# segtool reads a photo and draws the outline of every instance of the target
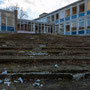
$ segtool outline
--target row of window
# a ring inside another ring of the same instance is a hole
[[[7,17],[5,12],[2,12],[1,15],[1,24],[2,26],[6,26],[6,22],[7,24],[7,26],[14,26],[15,25],[15,21],[14,14],[10,13],[8,13],[7,12]]]
[[[81,21],[79,21],[79,30],[84,30],[85,28],[85,21],[83,20]],[[74,21],[71,25],[71,29],[72,31],[76,31],[77,29],[77,23],[75,22]],[[87,30],[90,30],[90,19],[88,19],[87,22]],[[64,24],[60,24],[60,31],[63,32],[64,32]],[[69,32],[70,30],[70,24],[65,26],[66,28],[66,32]]]
[[[56,14],[51,16],[51,21],[50,19],[50,15],[48,18],[47,16],[47,22],[53,21],[52,22],[56,20],[54,19],[59,20],[59,16],[60,18],[59,13]],[[79,7],[79,13],[85,12],[85,4],[83,3],[84,4],[80,4]],[[73,6],[75,7],[72,7],[72,13],[71,14],[73,15],[77,14],[77,6]],[[65,16],[63,13],[63,16],[68,17],[70,16],[70,11],[71,12],[69,8],[67,11],[66,9]],[[87,4],[87,11],[89,11],[90,9],[90,1],[88,1]]]

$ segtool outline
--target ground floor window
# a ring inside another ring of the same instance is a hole
[[[56,25],[55,28],[56,33],[58,33],[58,25]]]
[[[64,33],[64,24],[60,24],[60,33]]]
[[[90,20],[87,20],[87,29],[90,29]]]
[[[79,30],[84,30],[85,26],[85,24],[84,20],[80,21],[79,22]]]
[[[72,23],[71,26],[72,31],[76,31],[77,30],[77,26],[76,22],[74,23]]]
[[[70,30],[70,25],[66,25],[66,32],[69,32]]]

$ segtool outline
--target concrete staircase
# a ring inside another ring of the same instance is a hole
[[[69,36],[51,35],[40,35],[20,34],[1,34],[0,37],[0,72],[2,72],[4,68],[8,68],[7,69],[10,74],[13,73],[22,76],[22,72],[25,75],[32,75],[32,77],[37,74],[41,76],[46,74],[48,78],[49,77],[55,77],[52,75],[57,75],[58,77],[58,74],[62,76],[63,76],[62,73],[64,74],[64,77],[66,77],[66,73],[68,78],[71,74],[90,72],[90,37],[88,36]],[[55,66],[57,63],[59,67],[55,67]],[[69,72],[70,74],[68,74]],[[32,74],[33,73],[35,74]],[[45,79],[45,76],[44,77]]]

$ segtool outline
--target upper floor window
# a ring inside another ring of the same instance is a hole
[[[66,32],[69,32],[70,30],[70,25],[66,25]]]
[[[71,24],[72,31],[76,31],[77,30],[77,26],[76,22],[75,22]]]
[[[3,12],[1,14],[1,25],[6,25],[6,14],[7,13]]]
[[[86,11],[85,10],[85,4],[81,4],[79,7],[79,13]]]
[[[70,9],[69,9],[67,10],[66,11],[66,17],[70,16]]]
[[[7,13],[7,25],[10,26],[14,26],[15,21],[14,20],[14,14],[10,13]]]
[[[50,17],[47,17],[47,22],[50,23]]]
[[[76,14],[77,12],[77,7],[76,6],[72,8],[72,15]]]
[[[90,29],[90,19],[88,20],[87,21],[87,29]]]
[[[52,21],[54,21],[54,15],[52,15]]]
[[[79,22],[79,30],[84,30],[85,26],[85,24],[84,20],[80,21]]]
[[[56,20],[60,19],[59,18],[59,14],[56,14]]]
[[[87,4],[87,10],[90,10],[90,1],[88,1]]]

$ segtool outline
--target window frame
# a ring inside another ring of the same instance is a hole
[[[85,30],[85,20],[80,20],[82,21],[79,21],[79,32],[81,30]],[[80,27],[80,22],[81,23],[83,22],[84,25],[81,24],[82,26],[84,27]]]

